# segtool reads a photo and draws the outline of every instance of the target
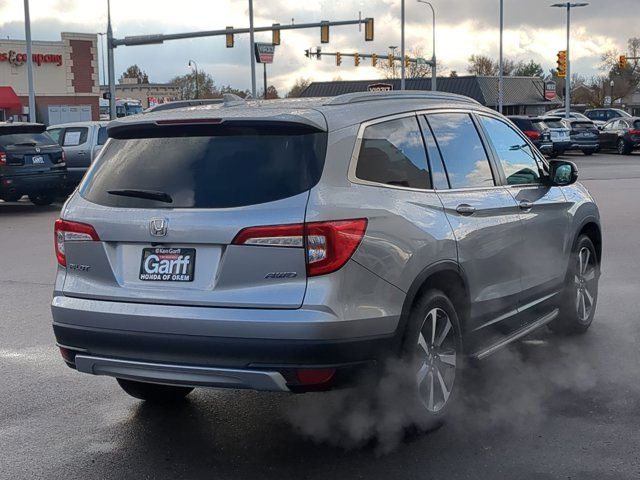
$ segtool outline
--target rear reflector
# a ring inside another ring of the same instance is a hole
[[[367,225],[367,219],[352,219],[346,220],[318,222],[299,224],[252,227],[241,230],[231,244],[239,245],[306,248],[307,276],[315,276],[331,273],[341,268],[351,257],[364,237]]]
[[[320,368],[316,369],[296,369],[296,376],[299,384],[304,385],[316,385],[326,383],[330,381],[334,376],[336,372],[336,368]]]
[[[57,260],[60,266],[66,267],[65,243],[72,241],[99,241],[98,234],[92,226],[87,224],[59,219],[55,221],[54,232],[54,243]]]

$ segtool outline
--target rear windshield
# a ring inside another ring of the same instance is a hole
[[[308,190],[318,182],[323,168],[327,133],[286,134],[280,130],[275,134],[256,134],[256,128],[249,133],[215,136],[187,136],[154,138],[112,139],[105,148],[98,162],[92,167],[81,188],[81,195],[89,201],[107,206],[131,208],[230,208],[263,203],[290,197]],[[109,194],[119,190],[148,190],[167,194],[171,202]]]
[[[591,122],[585,122],[574,122],[571,124],[573,129],[578,130],[594,130],[596,129],[595,125]]]
[[[531,130],[533,127],[532,121],[528,119],[515,118],[511,118],[511,121],[522,130]]]
[[[544,123],[550,128],[566,128],[564,124],[559,120],[544,120]]]
[[[635,120],[633,123],[633,128],[636,129],[640,129],[640,120]]]
[[[58,145],[48,133],[15,133],[13,134],[0,135],[0,146],[25,145]]]

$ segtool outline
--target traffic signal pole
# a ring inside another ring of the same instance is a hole
[[[570,19],[571,5],[568,1],[566,5],[567,15],[567,34],[566,57],[566,68],[565,91],[565,117],[568,121],[570,118],[571,94],[571,81],[570,58]]]

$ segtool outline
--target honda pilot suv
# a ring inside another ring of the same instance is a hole
[[[444,93],[416,92],[353,93],[331,98],[247,102],[227,96],[223,104],[162,112],[116,120],[107,127],[110,139],[55,223],[55,249],[58,263],[52,307],[54,333],[65,362],[80,372],[115,377],[126,392],[142,400],[167,401],[184,397],[196,386],[299,392],[345,386],[399,358],[409,374],[412,393],[426,419],[441,421],[457,391],[464,358],[482,359],[545,324],[559,332],[584,332],[590,327],[596,308],[601,255],[601,234],[598,209],[586,189],[576,182],[576,166],[566,161],[547,162],[512,122],[468,98]]]

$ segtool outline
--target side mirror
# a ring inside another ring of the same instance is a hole
[[[576,182],[578,177],[578,171],[576,166],[573,162],[557,160],[552,160],[550,163],[550,179],[552,184],[558,186],[563,186],[570,185]]]

